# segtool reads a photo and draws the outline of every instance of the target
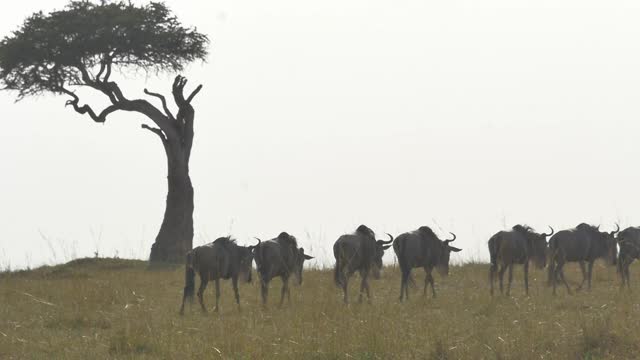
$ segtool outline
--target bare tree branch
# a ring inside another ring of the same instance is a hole
[[[179,136],[180,130],[177,126],[176,122],[171,120],[159,109],[147,101],[142,99],[137,99],[133,100],[127,100],[120,103],[122,110],[140,113],[146,116],[156,124],[164,133],[167,139],[173,138]]]
[[[94,110],[88,105],[79,106],[79,97],[74,93],[64,88],[60,89],[66,94],[72,97],[72,100],[68,100],[65,104],[65,106],[71,105],[77,113],[83,114],[88,114],[93,121],[100,123],[104,123],[108,115],[118,110],[122,110],[122,107],[118,104],[111,105],[104,109],[100,114],[96,114]]]
[[[96,77],[92,77],[86,67],[81,63],[74,66],[76,68],[80,71],[82,80],[85,85],[101,92],[107,96],[114,105],[120,102],[127,101],[118,85],[114,82],[109,82],[108,80],[111,74],[112,61],[110,57],[104,60],[104,70],[102,68],[102,64],[100,71]],[[100,80],[100,74],[104,71],[106,72],[104,79]]]
[[[107,57],[105,60],[106,69],[106,73],[102,81],[104,82],[108,82],[112,71],[112,55],[107,55]]]
[[[203,86],[204,85],[199,85],[191,94],[187,99],[186,102],[190,104],[193,99],[201,90]]]
[[[96,80],[96,81],[100,82],[101,81],[100,78],[104,72],[106,68],[106,64],[104,58],[100,63],[100,69],[98,73],[95,78]]]
[[[154,133],[160,137],[162,142],[165,143],[167,140],[162,130],[158,128],[151,127],[145,124],[142,124],[140,128],[148,130]]]
[[[168,108],[166,100],[166,98],[162,95],[158,93],[154,93],[149,91],[145,88],[144,90],[145,94],[158,98],[159,98],[162,104],[165,113],[171,120],[175,121],[175,118],[171,112]]]

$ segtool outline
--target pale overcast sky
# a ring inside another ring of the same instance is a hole
[[[401,233],[426,224],[445,236],[450,230],[458,234],[457,245],[465,250],[452,259],[488,259],[486,241],[494,232],[522,221],[544,232],[547,224],[561,230],[587,221],[611,229],[615,220],[626,226],[639,224],[640,148],[635,144],[640,133],[640,3],[633,1],[538,0],[430,1],[331,0],[308,2],[293,0],[193,1],[166,1],[185,24],[194,26],[211,37],[211,54],[206,64],[194,64],[185,73],[192,85],[205,84],[196,102],[196,135],[190,170],[195,189],[195,246],[232,232],[243,243],[253,243],[252,236],[270,238],[285,230],[297,236],[303,245],[321,258],[318,264],[333,264],[331,246],[337,237],[364,222],[378,232]],[[139,128],[144,118],[131,114],[118,114],[101,126],[63,106],[67,98],[47,96],[14,104],[15,94],[0,91],[2,175],[0,181],[0,267],[34,266],[92,254],[97,248],[101,255],[146,258],[162,219],[166,189],[165,155],[156,136]],[[67,0],[25,0],[6,3],[0,13],[0,34],[7,35],[34,11],[61,8]],[[143,97],[142,88],[169,94],[172,74],[156,78],[128,78],[126,89],[129,97]]]

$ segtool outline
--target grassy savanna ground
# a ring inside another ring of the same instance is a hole
[[[277,308],[280,280],[272,282],[270,297],[271,305],[265,310],[260,304],[257,283],[241,285],[241,311],[234,305],[230,282],[223,282],[221,312],[202,314],[196,304],[181,318],[178,312],[184,280],[184,267],[149,271],[145,262],[110,259],[85,259],[58,266],[20,272],[0,274],[0,358],[154,358],[211,358],[250,359],[267,358],[368,359],[411,358],[520,359],[636,358],[640,350],[640,291],[620,291],[615,269],[597,263],[594,273],[594,289],[569,296],[563,289],[555,298],[544,284],[545,274],[541,271],[531,271],[531,296],[524,296],[521,267],[516,269],[512,297],[489,297],[486,264],[470,264],[452,268],[447,280],[436,275],[438,298],[423,297],[420,290],[414,290],[408,303],[399,304],[399,274],[397,269],[387,267],[380,281],[372,281],[373,303],[343,305],[330,270],[307,270],[302,288],[292,287],[292,303],[281,308]],[[580,277],[576,266],[568,266],[567,273],[574,286]],[[207,290],[205,301],[212,308],[214,297],[212,285]],[[358,281],[352,281],[352,296],[356,300]],[[640,279],[637,269],[632,266],[632,281]],[[416,278],[421,288],[423,272],[418,270]]]

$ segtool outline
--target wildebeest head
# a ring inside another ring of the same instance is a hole
[[[387,234],[390,239],[389,241],[379,240],[376,241],[375,252],[374,258],[372,264],[372,274],[375,279],[380,279],[382,266],[383,266],[382,261],[383,256],[385,250],[392,246],[391,244],[394,240],[393,236],[387,233]]]
[[[239,265],[238,273],[243,280],[249,283],[252,281],[252,265],[254,257],[254,249],[260,244],[260,240],[258,240],[258,244],[252,246],[244,247],[245,246],[238,247]]]
[[[527,226],[519,225],[513,226],[513,230],[518,232],[522,234],[526,239],[528,247],[530,248],[532,253],[530,255],[533,260],[535,264],[538,268],[543,268],[546,266],[547,256],[547,237],[554,235],[554,230],[550,225],[549,227],[551,231],[549,234],[544,233],[540,234],[536,233],[533,229]]]
[[[609,232],[603,232],[601,233],[606,245],[607,253],[607,259],[612,266],[617,264],[618,251],[616,235],[620,230],[619,224],[616,224],[616,230]]]
[[[638,245],[637,238],[638,228],[628,228],[618,233],[617,238],[617,242],[619,246],[619,255],[618,264],[621,264],[626,259],[633,259],[640,258],[640,248]]]
[[[297,251],[294,265],[295,267],[294,271],[296,279],[298,285],[301,285],[303,280],[302,275],[304,262],[307,260],[313,259],[315,257],[305,254],[304,248],[299,248]]]
[[[450,246],[449,244],[455,240],[457,236],[453,233],[449,233],[454,237],[450,240],[438,241],[441,248],[440,254],[440,258],[438,260],[438,265],[436,266],[438,271],[443,277],[448,276],[449,270],[450,252],[458,252],[462,250],[462,249]]]
[[[604,232],[600,231],[600,226],[594,227],[596,226],[586,225],[585,223],[578,225],[577,229],[581,229],[589,232],[596,243],[594,245],[598,251],[598,256],[606,260],[611,265],[616,265],[617,261],[617,251],[618,253],[616,235],[620,229],[618,225],[616,224],[617,229],[611,232]]]

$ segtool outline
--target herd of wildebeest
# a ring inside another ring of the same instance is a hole
[[[557,283],[562,282],[570,294],[571,290],[564,276],[563,267],[568,262],[578,262],[583,278],[578,290],[586,283],[590,290],[594,261],[602,258],[612,266],[616,265],[622,280],[622,287],[630,285],[629,265],[636,259],[640,258],[640,227],[630,227],[622,231],[616,223],[616,230],[609,232],[601,231],[600,227],[582,223],[574,228],[555,232],[550,226],[550,233],[537,233],[527,225],[514,225],[510,231],[499,231],[488,240],[491,263],[489,272],[490,294],[494,294],[494,284],[497,276],[502,294],[504,273],[508,271],[508,280],[506,295],[510,294],[514,264],[524,265],[524,290],[528,295],[528,272],[530,260],[540,268],[548,267],[548,282],[555,296]],[[290,301],[289,279],[292,274],[297,283],[301,285],[304,261],[312,259],[298,244],[295,237],[284,232],[273,239],[264,242],[257,238],[258,244],[251,246],[240,246],[231,237],[223,237],[187,252],[185,286],[180,314],[184,313],[185,301],[193,299],[195,291],[195,276],[197,272],[201,280],[197,295],[202,310],[207,311],[202,298],[209,280],[215,282],[217,312],[219,303],[221,279],[231,279],[237,304],[239,304],[238,280],[251,281],[254,260],[260,282],[263,306],[267,303],[269,281],[278,276],[282,279],[280,305],[286,297]],[[354,233],[340,236],[334,244],[333,249],[335,259],[334,282],[343,290],[343,301],[348,304],[348,280],[357,271],[361,278],[359,301],[363,300],[363,294],[371,298],[368,280],[370,276],[376,279],[380,278],[384,251],[392,247],[397,257],[401,273],[400,301],[408,298],[408,286],[415,283],[410,273],[413,268],[423,268],[425,272],[424,295],[430,285],[434,298],[436,294],[432,272],[435,268],[443,276],[448,276],[450,253],[463,250],[450,245],[456,238],[455,233],[450,240],[442,240],[427,226],[394,237],[388,233],[389,240],[377,240],[373,230],[361,224]]]

